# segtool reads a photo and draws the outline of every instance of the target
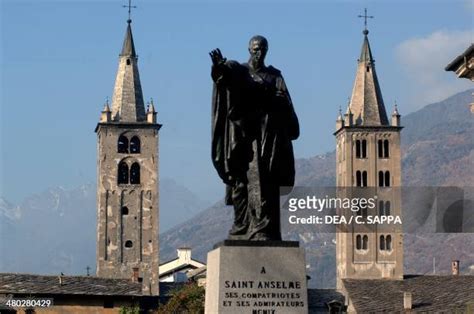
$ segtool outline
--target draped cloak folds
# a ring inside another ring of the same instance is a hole
[[[295,175],[293,147],[291,141],[299,137],[299,123],[283,78],[279,70],[270,66],[253,73],[248,64],[241,64],[235,61],[228,61],[217,66],[213,66],[211,75],[214,81],[212,101],[212,158],[213,164],[223,182],[232,187],[236,180],[244,183],[247,179],[246,175],[254,153],[258,153],[258,161],[262,176],[266,176],[263,182],[270,182],[274,185],[292,187],[294,183]],[[259,152],[255,152],[251,145],[253,141],[258,141]],[[226,198],[227,205],[231,205],[229,194]]]

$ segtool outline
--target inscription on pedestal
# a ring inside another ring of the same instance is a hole
[[[286,313],[307,313],[307,289],[304,256],[304,250],[297,247],[235,247],[221,247],[209,252],[208,259],[206,297],[206,313],[249,313],[253,314]]]

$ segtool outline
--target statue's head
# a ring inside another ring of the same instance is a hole
[[[256,35],[251,38],[249,42],[249,46],[250,60],[253,64],[260,66],[263,66],[265,57],[267,53],[268,49],[268,42],[266,38],[262,36],[258,35]]]

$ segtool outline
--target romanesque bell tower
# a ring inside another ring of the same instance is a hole
[[[156,122],[156,113],[152,102],[145,110],[137,63],[138,59],[134,45],[130,20],[129,18],[118,66],[111,109],[107,103],[101,114],[100,121],[95,129],[98,141],[97,166],[98,187],[97,192],[97,276],[113,278],[132,278],[133,274],[138,271],[139,281],[143,282],[143,292],[152,295],[158,295],[159,277],[158,212],[158,133],[161,125]]]
[[[365,29],[361,53],[358,62],[357,71],[350,102],[344,117],[340,111],[336,124],[336,179],[340,194],[353,197],[362,195],[367,198],[375,197],[375,207],[348,213],[345,215],[360,215],[361,221],[367,221],[368,216],[390,216],[401,215],[400,191],[401,181],[400,136],[401,129],[400,118],[396,106],[390,120],[388,119],[375,69],[374,61],[368,39],[369,30]],[[353,225],[336,234],[337,286],[341,288],[341,280],[347,278],[369,279],[384,278],[403,279],[403,240],[400,226],[396,227],[383,225]]]

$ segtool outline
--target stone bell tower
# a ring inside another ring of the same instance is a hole
[[[375,208],[350,212],[349,215],[360,215],[364,221],[369,216],[380,216],[401,215],[400,190],[401,176],[400,135],[402,128],[400,124],[400,116],[395,105],[391,120],[388,119],[375,69],[374,61],[368,39],[369,30],[365,29],[361,53],[358,62],[356,76],[350,101],[345,116],[340,112],[336,122],[336,179],[339,190],[347,196],[353,197],[357,194],[375,198]],[[403,278],[403,240],[400,226],[395,228],[382,225],[372,226],[351,225],[343,232],[337,232],[336,237],[337,287],[342,288],[341,280],[346,278],[369,279],[386,278],[399,279]]]
[[[97,177],[98,181],[97,196],[97,276],[113,278],[132,278],[133,273],[138,269],[139,279],[143,284],[143,293],[158,296],[159,283],[158,204],[158,133],[161,126],[156,120],[156,113],[152,102],[145,110],[137,63],[138,59],[134,45],[130,19],[129,19],[120,56],[111,109],[107,103],[102,111],[100,121],[95,130],[97,134]]]

